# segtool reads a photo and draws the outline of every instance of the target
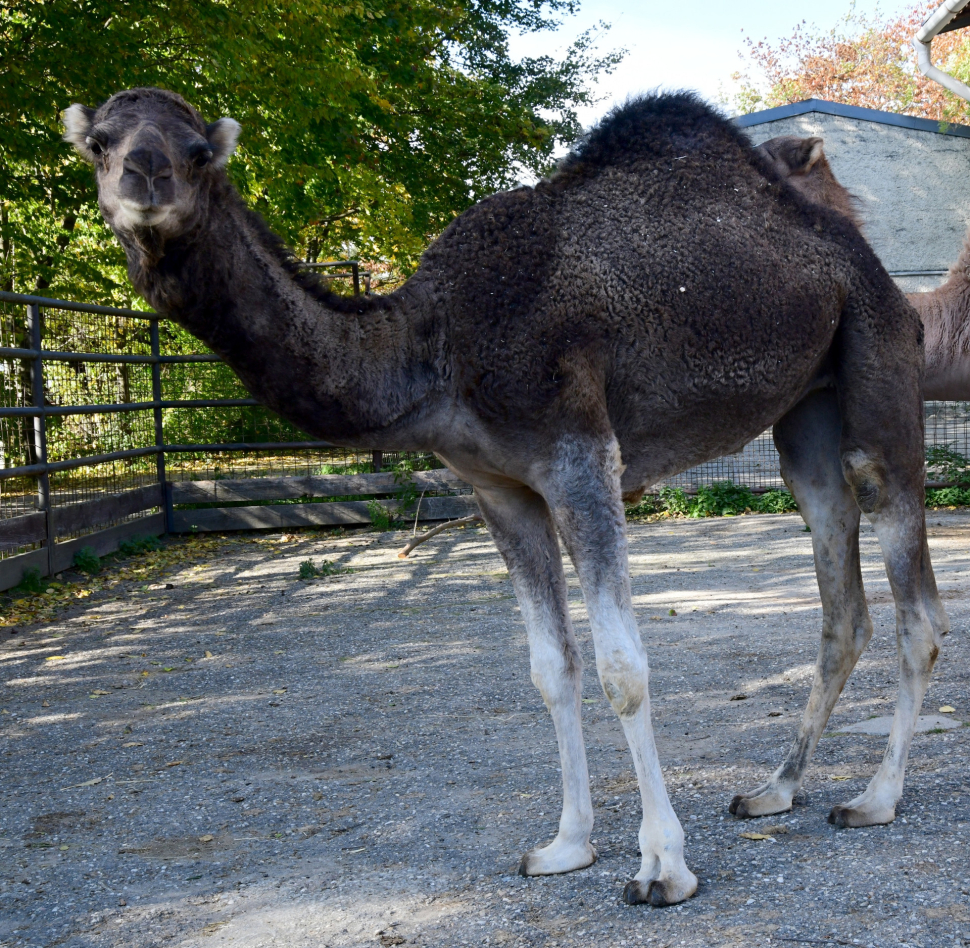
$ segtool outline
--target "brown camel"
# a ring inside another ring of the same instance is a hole
[[[907,294],[907,298],[920,315],[925,330],[925,355],[924,398],[934,400],[970,400],[970,230],[963,247],[945,282],[934,290]],[[756,147],[771,160],[776,171],[808,198],[839,211],[861,227],[857,199],[837,181],[823,152],[823,139],[815,137],[778,136]]]
[[[808,707],[789,757],[761,788],[731,803],[739,817],[787,811],[841,688],[872,633],[860,574],[858,533],[861,511],[875,524],[896,600],[901,679],[898,704],[885,758],[866,791],[829,815],[839,827],[892,821],[916,720],[946,623],[925,544],[920,326],[918,319],[854,227],[783,183],[742,132],[689,94],[648,97],[624,105],[590,133],[547,182],[495,195],[463,213],[427,251],[415,276],[386,298],[350,299],[334,295],[299,273],[289,252],[243,204],[223,173],[239,129],[231,119],[207,125],[184,100],[163,90],[120,91],[96,110],[73,104],[65,113],[66,137],[94,167],[102,212],[127,253],[131,281],[153,306],[205,341],[235,369],[254,396],[317,437],[345,445],[433,451],[474,489],[490,532],[508,565],[530,641],[532,677],[554,719],[562,763],[563,809],[557,837],[521,860],[523,875],[559,873],[591,865],[593,815],[581,726],[581,660],[571,621],[557,533],[577,567],[592,630],[599,678],[630,745],[642,795],[641,867],[624,892],[629,903],[675,904],[693,895],[698,881],[685,864],[683,831],[666,794],[651,725],[647,664],[632,605],[622,498],[700,462],[736,450],[773,423],[786,478],[811,528],[823,605],[822,644]]]

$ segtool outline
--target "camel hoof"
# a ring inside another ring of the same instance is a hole
[[[525,877],[558,874],[587,868],[597,860],[597,853],[594,847],[587,843],[581,846],[560,844],[555,841],[546,847],[529,851],[521,859],[518,870],[519,875]]]
[[[875,825],[883,825],[893,822],[895,818],[895,808],[889,809],[884,808],[874,809],[863,806],[855,807],[836,805],[832,809],[828,817],[828,823],[838,828],[857,828]]]
[[[746,819],[777,814],[790,811],[792,807],[791,798],[786,798],[775,792],[769,791],[748,795],[738,794],[732,800],[728,809],[731,814],[741,819]]]
[[[696,889],[696,884],[691,891],[679,892],[671,880],[658,879],[645,882],[633,878],[624,888],[623,899],[628,905],[648,904],[654,907],[661,908],[680,903],[691,897]]]

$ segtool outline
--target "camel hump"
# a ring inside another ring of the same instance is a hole
[[[559,166],[560,173],[594,172],[607,167],[628,167],[662,158],[680,160],[701,149],[709,156],[722,154],[736,160],[739,152],[750,153],[753,148],[746,134],[722,114],[693,93],[683,91],[675,93],[647,95],[634,98],[612,110],[580,140]]]

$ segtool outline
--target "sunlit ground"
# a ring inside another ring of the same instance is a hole
[[[505,568],[481,529],[444,534],[400,562],[401,533],[212,542],[167,571],[107,578],[91,595],[58,608],[52,623],[1,629],[0,945],[130,946],[597,945],[959,945],[970,930],[970,872],[967,868],[970,727],[918,736],[896,824],[836,833],[824,820],[831,806],[858,794],[879,763],[885,738],[842,734],[840,728],[892,712],[896,681],[893,607],[872,534],[863,536],[864,574],[877,633],[840,702],[792,813],[741,824],[726,813],[732,794],[753,788],[780,762],[807,697],[821,620],[808,536],[797,516],[754,516],[631,526],[631,565],[635,603],[651,661],[654,719],[669,791],[688,837],[688,863],[702,880],[697,898],[664,911],[621,904],[622,885],[636,872],[639,802],[629,752],[598,683],[578,584],[569,571],[573,616],[587,663],[583,711],[596,812],[597,864],[568,876],[526,880],[514,874],[521,852],[554,836],[560,800],[558,758],[551,722],[530,679],[524,633]],[[970,515],[931,513],[933,564],[953,623],[923,711],[970,722],[970,651],[967,647]],[[354,570],[307,583],[295,578],[307,558]]]

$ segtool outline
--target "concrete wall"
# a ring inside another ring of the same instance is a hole
[[[757,113],[738,118],[755,144],[779,135],[820,136],[832,168],[839,181],[860,199],[866,236],[890,272],[947,270],[960,251],[970,217],[970,129],[953,125],[943,134],[936,123],[816,101]],[[934,288],[944,277],[926,275],[895,278],[906,292]],[[821,110],[831,108],[851,114],[833,114]],[[906,121],[917,128],[885,123]],[[800,114],[783,114],[800,108],[807,109]]]

